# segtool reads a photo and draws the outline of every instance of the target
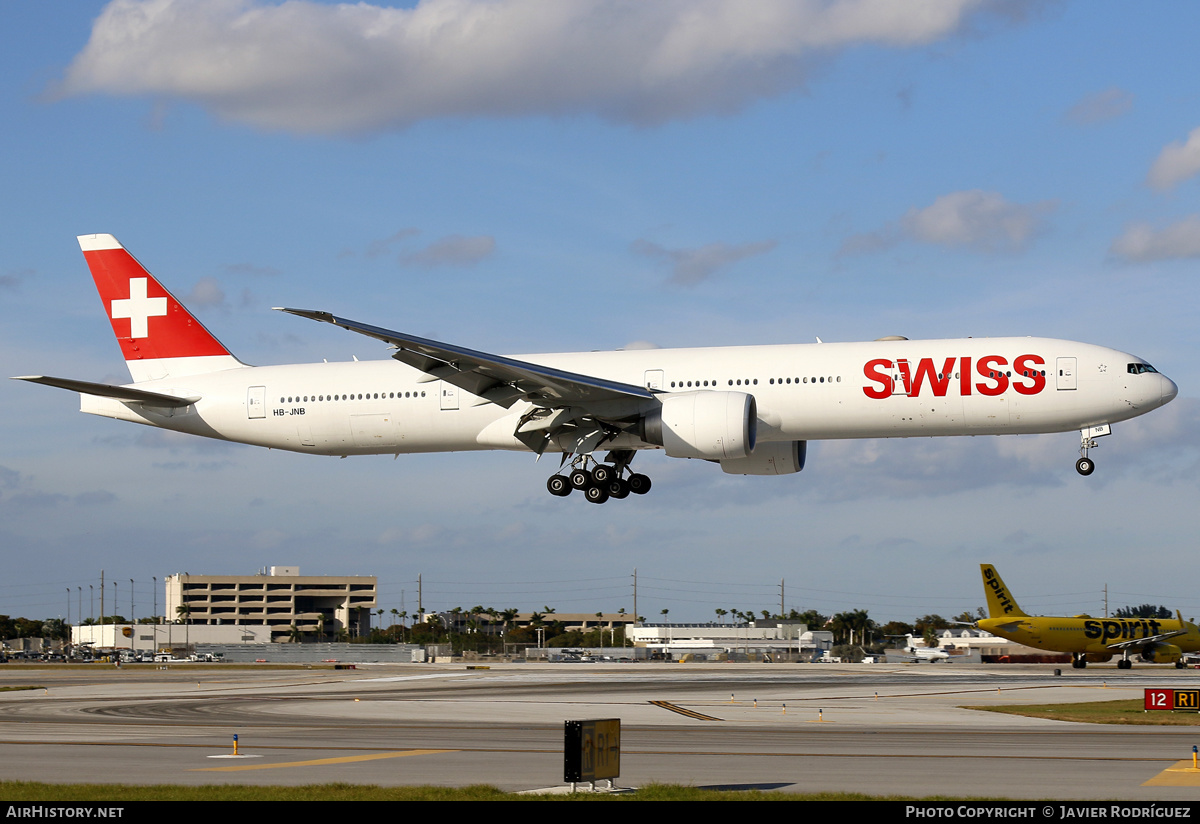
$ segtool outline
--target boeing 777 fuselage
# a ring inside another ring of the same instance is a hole
[[[1092,473],[1088,449],[1116,423],[1151,411],[1175,398],[1177,386],[1137,356],[1100,346],[1046,338],[975,338],[922,341],[892,338],[863,342],[498,356],[351,321],[323,312],[282,309],[378,339],[395,349],[392,360],[251,367],[239,361],[109,234],[78,238],[134,381],[122,387],[39,375],[20,378],[80,392],[83,412],[209,437],[292,451],[336,456],[499,449],[534,453],[561,452],[569,472],[552,475],[547,486],[557,496],[579,489],[593,503],[649,490],[649,478],[628,468],[638,449],[663,449],[668,456],[714,461],[730,474],[785,475],[804,468],[807,440],[1081,432],[1079,473]]]

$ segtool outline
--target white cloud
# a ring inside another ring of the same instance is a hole
[[[198,280],[191,291],[184,299],[184,303],[191,306],[222,307],[226,305],[224,292],[218,280],[210,276],[205,276]]]
[[[1067,111],[1066,118],[1069,122],[1079,125],[1091,125],[1120,117],[1130,110],[1133,103],[1133,94],[1117,87],[1111,87],[1100,92],[1085,97]]]
[[[1120,237],[1115,240],[1110,248],[1110,255],[1132,262],[1145,262],[1159,260],[1194,258],[1200,257],[1200,214],[1193,214],[1161,230],[1157,230],[1147,223],[1136,223],[1127,227]]]
[[[389,248],[395,243],[420,234],[420,230],[412,227],[407,227],[399,230],[386,238],[375,240],[367,247],[366,256],[369,258],[376,258],[388,253]]]
[[[1147,183],[1154,188],[1162,190],[1168,189],[1200,172],[1200,127],[1190,132],[1185,142],[1176,141],[1163,148],[1150,170],[1147,177]]]
[[[708,279],[739,261],[771,251],[777,244],[774,240],[734,245],[712,243],[693,249],[667,249],[650,241],[639,239],[630,246],[634,252],[649,257],[670,261],[672,268],[672,274],[668,282],[679,285],[694,285]]]
[[[525,0],[427,0],[408,10],[363,4],[330,6],[299,0],[271,6],[249,0],[113,0],[96,20],[89,42],[71,63],[55,93],[66,96],[99,93],[182,99],[206,107],[224,119],[266,128],[310,133],[343,134],[404,127],[428,118],[592,113],[620,122],[651,124],[704,114],[735,111],[757,100],[802,87],[812,61],[860,44],[916,48],[960,31],[970,14],[991,5],[981,0],[764,0],[749,3],[741,0],[576,0],[560,3]]]
[[[911,209],[898,221],[876,231],[851,236],[843,242],[839,254],[871,253],[886,250],[905,240],[912,240],[948,247],[963,247],[982,252],[1019,251],[1046,228],[1045,216],[1057,207],[1053,201],[1024,204],[1011,203],[998,193],[979,190],[964,190],[940,196],[929,207]]]
[[[399,259],[402,264],[431,268],[442,266],[469,266],[480,262],[493,254],[496,246],[494,236],[481,236],[467,237],[455,234],[441,238],[420,251],[401,255]]]
[[[1033,236],[1043,228],[1042,216],[1056,207],[1051,201],[1024,205],[1007,202],[999,193],[970,190],[951,193],[937,198],[933,204],[922,210],[911,209],[902,222],[909,234],[917,240],[938,245],[969,247],[979,251],[1016,250],[1023,248]]]

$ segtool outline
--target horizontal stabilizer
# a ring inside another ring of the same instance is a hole
[[[1122,649],[1131,648],[1136,649],[1155,644],[1171,638],[1187,634],[1187,629],[1180,629],[1174,631],[1125,641],[1107,645],[1107,649]]]
[[[200,400],[200,396],[180,397],[126,387],[70,379],[45,376],[19,376],[12,379],[27,381],[97,396],[111,398],[124,402],[142,404],[161,407],[186,407]]]

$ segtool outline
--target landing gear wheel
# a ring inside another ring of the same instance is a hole
[[[598,485],[605,486],[618,476],[613,466],[606,464],[597,464],[592,471],[592,479]]]
[[[569,475],[569,482],[572,487],[576,489],[585,489],[592,485],[593,481],[592,477],[592,473],[585,469],[578,468],[572,470]]]
[[[637,473],[632,473],[628,479],[629,491],[635,494],[642,495],[647,493],[651,487],[651,482],[648,476]]]
[[[628,481],[619,478],[615,478],[608,483],[606,488],[611,498],[624,499],[630,494],[630,486]]]
[[[1086,659],[1080,658],[1072,660],[1072,667],[1074,668],[1081,669],[1086,668]]]
[[[549,478],[547,482],[547,488],[552,495],[559,497],[564,497],[570,494],[573,488],[567,478],[561,475],[554,475]]]
[[[600,504],[605,503],[609,498],[609,492],[603,487],[593,485],[588,487],[584,490],[585,498],[590,502]]]
[[[1088,476],[1092,474],[1095,468],[1094,462],[1090,458],[1082,457],[1076,462],[1076,468],[1078,473],[1083,476]]]
[[[1122,659],[1117,662],[1118,669],[1132,669],[1132,661],[1126,659]]]
[[[1180,669],[1185,669],[1185,664],[1182,658],[1175,661],[1175,668]]]

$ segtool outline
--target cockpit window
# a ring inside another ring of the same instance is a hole
[[[1127,367],[1129,373],[1132,374],[1153,373],[1157,373],[1157,370],[1151,365],[1144,363],[1130,363]]]

